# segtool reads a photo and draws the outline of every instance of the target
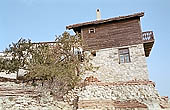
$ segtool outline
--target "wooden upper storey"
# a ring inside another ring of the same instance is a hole
[[[144,16],[144,13],[143,12],[139,13],[138,13],[126,16],[121,16],[113,18],[111,18],[103,20],[99,20],[88,22],[70,25],[65,27],[68,29],[72,29],[76,32],[81,33],[81,35],[83,39],[85,45],[84,50],[95,50],[107,48],[116,47],[126,46],[130,45],[143,44],[144,46],[145,52],[145,56],[148,57],[152,47],[153,43],[154,43],[153,32],[149,34],[145,33],[142,33],[140,22],[140,17]],[[152,36],[150,40],[145,40],[147,39],[143,38],[147,36]],[[93,30],[92,31],[92,32],[89,31]]]
[[[138,44],[142,43],[141,32],[140,26],[138,22],[140,21],[137,19],[132,19],[130,20],[125,20],[117,22],[107,23],[94,26],[87,27],[81,28],[81,34],[86,47],[84,48],[88,50],[91,49],[101,49],[114,47],[118,47],[130,45]],[[95,33],[89,33],[90,28],[91,29],[95,29]]]

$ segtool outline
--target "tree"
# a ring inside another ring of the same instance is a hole
[[[52,93],[59,98],[60,98],[69,90],[75,87],[81,79],[80,76],[83,72],[81,68],[84,64],[86,62],[82,62],[84,56],[81,50],[82,46],[82,41],[81,36],[77,35],[79,34],[73,36],[66,32],[65,32],[60,36],[56,37],[56,39],[54,43],[53,41],[53,46],[51,46],[47,43],[43,43],[37,44],[33,46],[32,54],[30,62],[28,66],[29,73],[26,75],[26,79],[29,80],[33,80],[33,83],[35,80],[39,80],[42,82],[42,86],[45,86],[45,82],[47,84],[48,88],[52,89]]]
[[[63,34],[57,37],[57,35],[52,47],[49,43],[33,43],[32,44],[30,40],[21,39],[16,43],[12,43],[12,47],[11,44],[8,49],[6,49],[5,53],[10,54],[12,55],[12,59],[7,59],[10,61],[8,61],[10,66],[2,69],[0,70],[8,70],[8,72],[14,72],[14,71],[18,72],[19,69],[24,69],[28,72],[25,76],[25,80],[30,81],[30,80],[34,82],[37,80],[41,81],[43,86],[45,82],[51,83],[47,85],[51,88],[56,89],[57,93],[58,94],[62,95],[70,89],[77,85],[77,84],[80,80],[80,74],[82,74],[84,69],[80,69],[85,65],[86,69],[90,68],[87,66],[85,61],[83,62],[82,63],[83,59],[87,61],[88,58],[84,57],[81,47],[83,46],[81,36],[77,34],[75,35],[71,35],[67,32],[64,32]],[[1,63],[0,64],[4,64],[6,65],[7,63],[3,61],[0,61]]]
[[[78,52],[82,45],[81,41],[81,37],[77,35],[73,36],[66,32],[64,32],[61,36],[57,37],[55,41],[53,46],[49,46],[49,44],[39,44],[34,47],[32,51],[31,58],[30,62],[28,66],[29,74],[26,75],[27,79],[41,79],[42,81],[47,80],[53,82],[54,80],[57,82],[59,82],[66,86],[74,87],[79,80],[81,78],[77,75],[82,73],[81,72],[79,69],[82,63],[81,61]]]
[[[6,57],[7,58],[1,58],[0,61],[0,69],[1,73],[3,71],[4,73],[4,71],[8,73],[15,73],[16,71],[17,75],[17,79],[18,77],[19,68],[20,69],[26,69],[26,65],[28,64],[28,59],[31,53],[31,49],[32,45],[31,40],[27,40],[22,38],[16,43],[13,43],[9,45],[9,46],[4,52],[4,53]]]

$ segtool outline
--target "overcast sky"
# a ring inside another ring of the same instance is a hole
[[[102,19],[124,15],[132,14],[138,12],[145,11],[145,16],[141,20],[142,30],[144,31],[153,30],[154,32],[156,42],[155,43],[152,50],[149,58],[147,58],[148,67],[150,80],[154,81],[156,83],[156,87],[159,91],[162,96],[170,96],[170,35],[170,0],[109,0],[0,0],[0,51],[4,50],[11,42],[17,42],[19,38],[23,37],[24,38],[30,38],[33,42],[46,41],[51,41],[55,39],[55,35],[59,35],[63,33],[66,29],[65,30],[66,25],[88,21],[95,20],[96,18],[96,10],[98,7],[101,11]],[[72,31],[68,31],[72,33]]]

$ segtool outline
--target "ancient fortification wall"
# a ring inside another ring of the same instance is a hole
[[[65,97],[66,101],[71,102],[69,103],[74,104],[74,101],[77,100],[77,104],[78,110],[169,110],[168,98],[166,97],[161,97],[155,87],[154,83],[150,81],[133,81],[129,82],[109,83],[95,82],[91,82],[85,83],[83,87],[75,89],[67,94]],[[66,100],[69,99],[71,100]]]
[[[32,86],[25,86],[25,82],[24,84],[17,84],[13,82],[0,82],[0,110],[72,110],[72,108],[69,104],[62,101],[58,101],[54,99],[52,95],[49,94],[51,93],[42,93],[37,90],[41,88],[37,88]],[[42,91],[44,91],[43,89]]]

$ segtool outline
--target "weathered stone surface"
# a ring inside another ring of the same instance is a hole
[[[119,61],[118,47],[112,48],[101,49],[96,51],[96,56],[92,56],[92,60],[89,62],[92,63],[94,67],[98,67],[99,68],[93,71],[86,71],[86,73],[82,75],[83,80],[84,79],[87,77],[92,76],[96,77],[99,81],[104,82],[117,82],[122,81],[141,80],[148,80],[148,73],[146,61],[143,46],[143,44],[137,44],[139,45],[135,45],[120,47],[123,48],[129,48],[130,60],[132,61],[128,63],[124,63],[120,64]],[[85,52],[89,55],[92,54],[88,51]]]
[[[25,88],[23,88],[23,84],[17,84],[13,82],[0,82],[0,110],[72,110],[72,107],[66,103],[61,101],[54,100],[52,96],[48,93],[47,92],[44,96],[40,96],[36,91],[36,94],[34,90],[36,89],[38,89],[31,86],[25,86]],[[27,93],[28,89],[33,92],[28,92]]]
[[[169,110],[169,105],[168,101],[166,97],[162,98],[159,94],[155,88],[155,83],[149,81],[146,61],[143,46],[143,44],[137,44],[139,45],[134,45],[122,47],[120,48],[129,48],[131,62],[127,63],[119,63],[119,56],[118,52],[119,48],[111,48],[96,50],[96,56],[91,56],[90,62],[95,68],[91,71],[87,71],[81,76],[83,80],[81,86],[70,91],[68,93],[64,98],[66,102],[68,102],[72,105],[77,106],[78,110],[128,110]],[[87,56],[92,54],[88,51],[86,51]]]
[[[97,82],[93,82],[89,84],[84,86],[85,87],[76,88],[68,93],[65,97],[66,100],[64,101],[70,101],[70,104],[73,104],[76,100],[78,105],[77,105],[79,110],[84,110],[93,109],[98,110],[96,109],[104,110],[108,110],[106,109],[113,110],[120,110],[113,107],[116,107],[115,102],[119,102],[122,103],[128,101],[132,101],[136,100],[139,103],[143,104],[147,106],[147,109],[139,109],[141,107],[137,105],[138,109],[137,108],[135,110],[169,110],[169,105],[167,97],[161,97],[158,92],[155,88],[155,84],[150,81],[130,81],[132,82],[107,83]],[[133,105],[132,102],[131,105]],[[128,104],[127,106],[131,103]]]

